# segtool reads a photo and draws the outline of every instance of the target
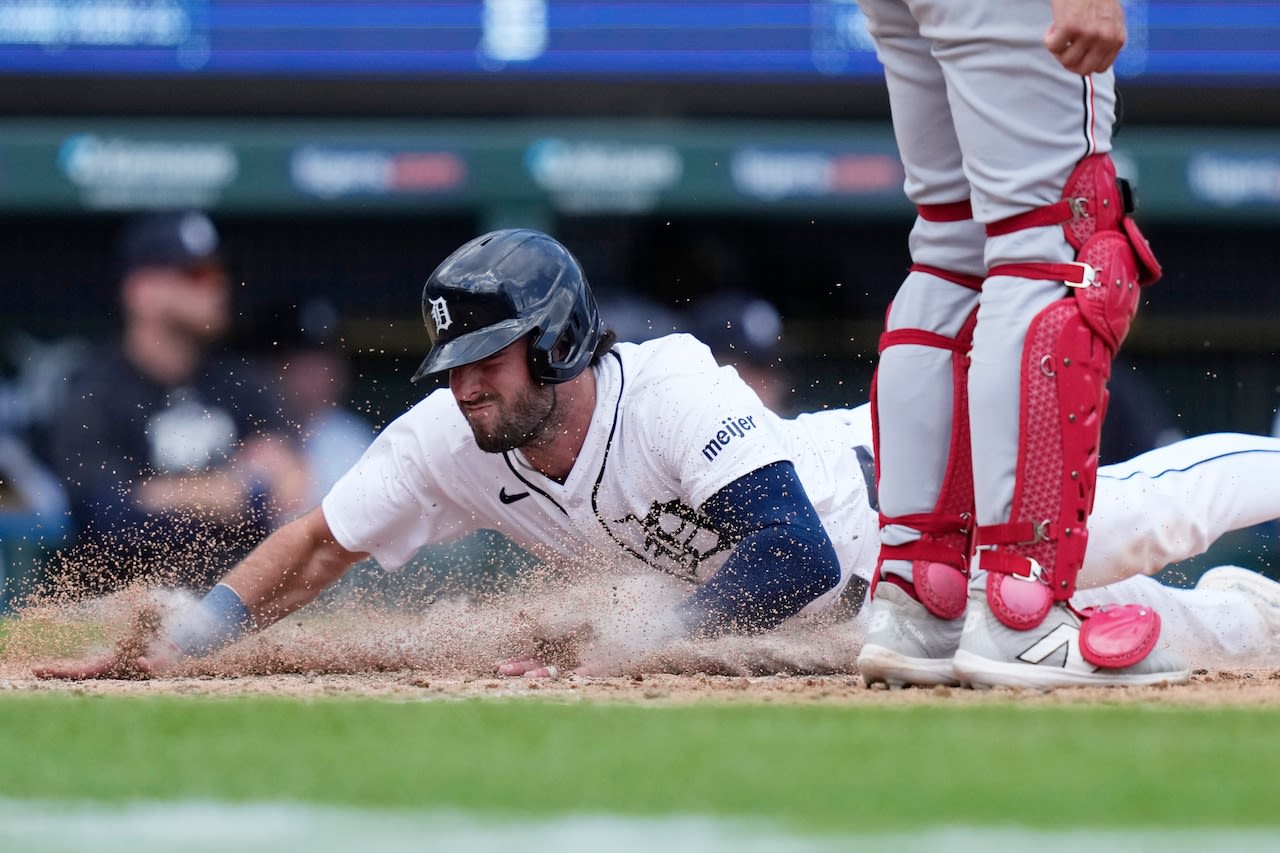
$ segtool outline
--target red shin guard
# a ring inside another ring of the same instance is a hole
[[[1011,628],[1026,630],[1042,622],[1055,601],[1066,602],[1073,595],[1087,545],[1087,522],[1094,500],[1100,432],[1107,401],[1106,385],[1112,361],[1129,328],[1138,305],[1140,287],[1158,280],[1160,268],[1134,224],[1125,216],[1127,199],[1106,154],[1084,159],[1071,176],[1062,202],[988,226],[988,234],[1004,234],[1023,228],[1063,223],[1068,240],[1077,251],[1077,261],[1069,264],[1033,263],[996,266],[988,274],[1064,281],[1072,288],[1069,296],[1046,307],[1029,325],[1022,358],[1020,446],[1010,521],[977,530],[979,567],[989,572],[986,595],[994,616]],[[1159,634],[1159,616],[1147,608],[1127,607],[1083,611],[1082,654],[1095,666],[1120,667],[1131,665],[1149,653]]]
[[[920,532],[919,540],[900,545],[882,545],[871,592],[873,596],[877,583],[886,580],[904,588],[937,617],[950,620],[960,618],[964,613],[967,599],[968,561],[972,543],[973,493],[972,463],[969,442],[967,382],[968,357],[976,316],[976,309],[966,320],[955,339],[917,329],[899,329],[886,332],[879,343],[881,352],[889,346],[908,344],[946,349],[952,353],[952,398],[951,438],[946,469],[935,506],[931,512],[893,517],[881,515],[880,526],[899,525]],[[912,565],[912,580],[910,584],[892,575],[882,575],[880,568],[885,560],[909,561]],[[981,283],[970,277],[945,271],[916,267],[914,271],[925,272],[953,282],[975,287]],[[873,379],[872,396],[874,439],[879,459],[879,420]]]

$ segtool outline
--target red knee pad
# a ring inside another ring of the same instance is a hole
[[[1093,154],[1081,160],[1069,176],[1060,201],[988,224],[985,229],[988,236],[998,236],[1029,228],[1062,224],[1066,241],[1077,251],[1077,260],[1091,239],[1098,235],[1110,232],[1122,235],[1133,252],[1138,271],[1136,283],[1141,286],[1153,285],[1162,275],[1161,267],[1135,222],[1128,216],[1135,208],[1132,191],[1127,181],[1118,178],[1114,164],[1109,154]],[[1028,277],[1059,278],[1055,275]],[[989,275],[1016,273],[996,273],[993,268]]]
[[[874,599],[876,587],[881,583],[891,583],[901,588],[918,601],[933,615],[943,620],[954,620],[964,615],[966,609],[968,592],[968,576],[966,571],[945,563],[920,560],[912,562],[913,581],[909,582],[893,574],[883,575],[878,568],[872,581],[871,595]]]

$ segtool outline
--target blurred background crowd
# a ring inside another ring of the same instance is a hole
[[[451,3],[291,3],[218,0],[0,0],[0,547],[1,608],[33,584],[95,592],[155,570],[192,587],[208,583],[274,525],[316,502],[381,427],[427,391],[407,381],[426,346],[417,304],[424,278],[455,246],[490,227],[533,226],[553,233],[581,257],[608,321],[626,341],[686,330],[699,336],[783,414],[866,402],[883,313],[907,266],[905,234],[910,226],[880,75],[856,3],[840,0],[680,4],[485,0]],[[1126,5],[1131,39],[1116,68],[1125,111],[1114,158],[1140,194],[1138,217],[1167,273],[1148,294],[1115,372],[1102,452],[1106,463],[1193,433],[1276,430],[1280,289],[1274,286],[1280,183],[1280,16],[1266,4],[1136,0]],[[1236,561],[1275,574],[1272,525],[1229,536],[1208,557],[1172,569],[1190,580],[1210,561]],[[502,547],[489,540],[423,559],[464,573],[474,553]]]

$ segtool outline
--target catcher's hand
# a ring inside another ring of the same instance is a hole
[[[1053,22],[1044,35],[1044,44],[1065,69],[1081,75],[1103,72],[1111,67],[1127,39],[1123,5],[1117,0],[1053,0]]]

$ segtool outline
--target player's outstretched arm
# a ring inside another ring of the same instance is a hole
[[[1111,67],[1127,39],[1123,7],[1120,0],[1052,0],[1053,21],[1044,37],[1045,46],[1067,70],[1082,75],[1102,72]]]
[[[268,626],[310,602],[366,554],[345,550],[333,537],[319,507],[271,534],[202,599],[177,614],[161,634],[142,641],[142,649],[126,647],[80,661],[35,667],[37,678],[79,679],[163,674],[185,657],[204,655],[220,649],[250,631]]]
[[[255,627],[261,628],[275,622],[314,600],[325,588],[338,579],[356,562],[368,556],[365,552],[350,552],[337,543],[320,508],[316,508],[276,531],[227,575],[223,582],[238,593],[251,615]]]

